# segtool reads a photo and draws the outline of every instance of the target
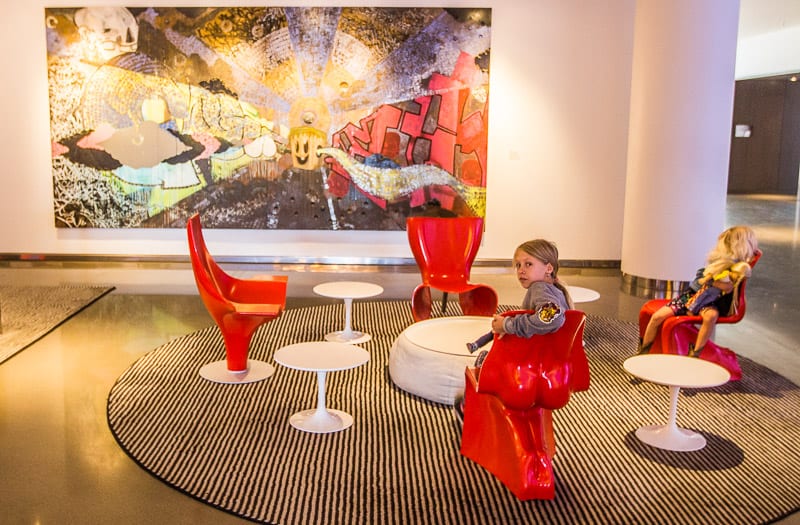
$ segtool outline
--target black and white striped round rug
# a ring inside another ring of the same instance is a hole
[[[394,340],[412,321],[408,302],[354,302],[352,328],[372,333],[372,340],[360,345],[369,351],[372,359],[363,367],[327,374],[327,406],[348,412],[356,420],[351,428],[332,434],[310,434],[293,429],[287,420],[294,412],[316,406],[316,374],[276,366],[276,374],[264,382],[239,385],[214,384],[200,378],[198,368],[225,355],[220,332],[213,326],[171,341],[141,358],[120,377],[110,392],[107,409],[110,429],[123,449],[152,475],[201,501],[253,521],[286,524],[485,524],[489,523],[640,524],[762,524],[796,511],[800,505],[800,424],[798,387],[782,376],[742,358],[743,380],[712,389],[681,391],[678,424],[702,432],[709,444],[699,452],[666,452],[640,443],[633,433],[639,426],[667,421],[669,396],[665,387],[633,380],[620,366],[635,346],[637,332],[634,324],[597,317],[588,318],[585,336],[592,377],[591,390],[574,395],[567,407],[555,413],[557,487],[554,501],[519,501],[487,471],[459,454],[460,436],[452,408],[409,395],[392,384],[388,374],[388,352]],[[322,340],[325,333],[342,328],[343,305],[326,305],[287,310],[279,319],[260,327],[251,346],[251,358],[269,361],[276,348],[297,342]]]

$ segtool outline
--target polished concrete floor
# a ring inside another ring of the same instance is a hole
[[[149,265],[126,264],[101,266],[0,265],[0,284],[102,283],[116,285],[116,289],[30,347],[0,365],[0,524],[224,524],[244,521],[203,504],[163,484],[142,470],[117,446],[106,424],[106,398],[116,379],[139,357],[168,340],[211,325],[211,320],[195,292],[191,271],[183,265]],[[717,342],[775,370],[800,385],[800,324],[797,313],[800,306],[800,281],[792,271],[800,267],[799,206],[795,199],[760,197],[729,197],[728,224],[745,223],[754,226],[765,254],[748,285],[748,314],[740,324],[718,327]],[[280,267],[271,270],[290,274],[289,307],[329,301],[313,296],[312,285],[329,279],[356,279],[379,283],[386,289],[382,298],[408,298],[419,279],[415,268],[317,267]],[[634,321],[644,299],[623,293],[618,269],[562,269],[562,277],[571,285],[591,288],[601,293],[599,300],[579,305],[586,313]],[[517,304],[523,295],[509,268],[476,267],[472,279],[496,286],[503,304]],[[796,513],[779,523],[800,525],[800,514]],[[249,274],[257,270],[245,267],[231,269],[232,273]]]

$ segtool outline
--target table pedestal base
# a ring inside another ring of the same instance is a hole
[[[701,435],[695,432],[666,424],[668,425],[652,425],[639,428],[635,433],[636,437],[643,442],[649,445],[666,450],[683,452],[700,450],[706,446],[706,439]]]
[[[354,420],[352,416],[342,411],[331,409],[310,409],[296,413],[290,417],[290,422],[291,426],[299,430],[312,433],[330,433],[343,430],[351,426]]]
[[[674,386],[670,386],[670,410],[668,422],[664,425],[655,425],[643,427],[636,431],[636,436],[642,441],[650,445],[667,450],[676,451],[693,451],[702,449],[706,444],[706,439],[701,435],[692,431],[677,427],[677,407],[680,387]]]
[[[239,372],[232,372],[227,369],[227,360],[221,360],[204,365],[199,372],[204,379],[214,382],[229,384],[242,384],[260,381],[268,378],[274,374],[275,368],[271,365],[262,361],[252,360],[247,361],[248,366],[247,370]]]
[[[358,344],[371,340],[371,335],[363,332],[342,330],[329,333],[324,336],[326,341],[353,344]]]

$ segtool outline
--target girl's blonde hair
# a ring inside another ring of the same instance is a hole
[[[734,264],[742,262],[749,263],[753,258],[758,249],[758,245],[755,233],[749,226],[739,225],[728,228],[718,236],[716,247],[708,254],[706,268],[703,274],[712,276],[731,268]]]
[[[556,246],[553,242],[543,239],[535,239],[523,243],[516,248],[515,252],[521,251],[537,259],[545,264],[550,264],[553,269],[552,276],[554,284],[563,294],[570,309],[574,309],[574,304],[565,283],[558,278],[559,260],[558,250]]]

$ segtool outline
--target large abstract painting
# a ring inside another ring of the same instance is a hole
[[[183,228],[189,215],[200,211],[206,228],[402,230],[409,215],[483,216],[485,208],[491,10],[479,8],[261,7],[192,8],[85,7],[45,9],[46,23],[55,225],[68,228]]]

